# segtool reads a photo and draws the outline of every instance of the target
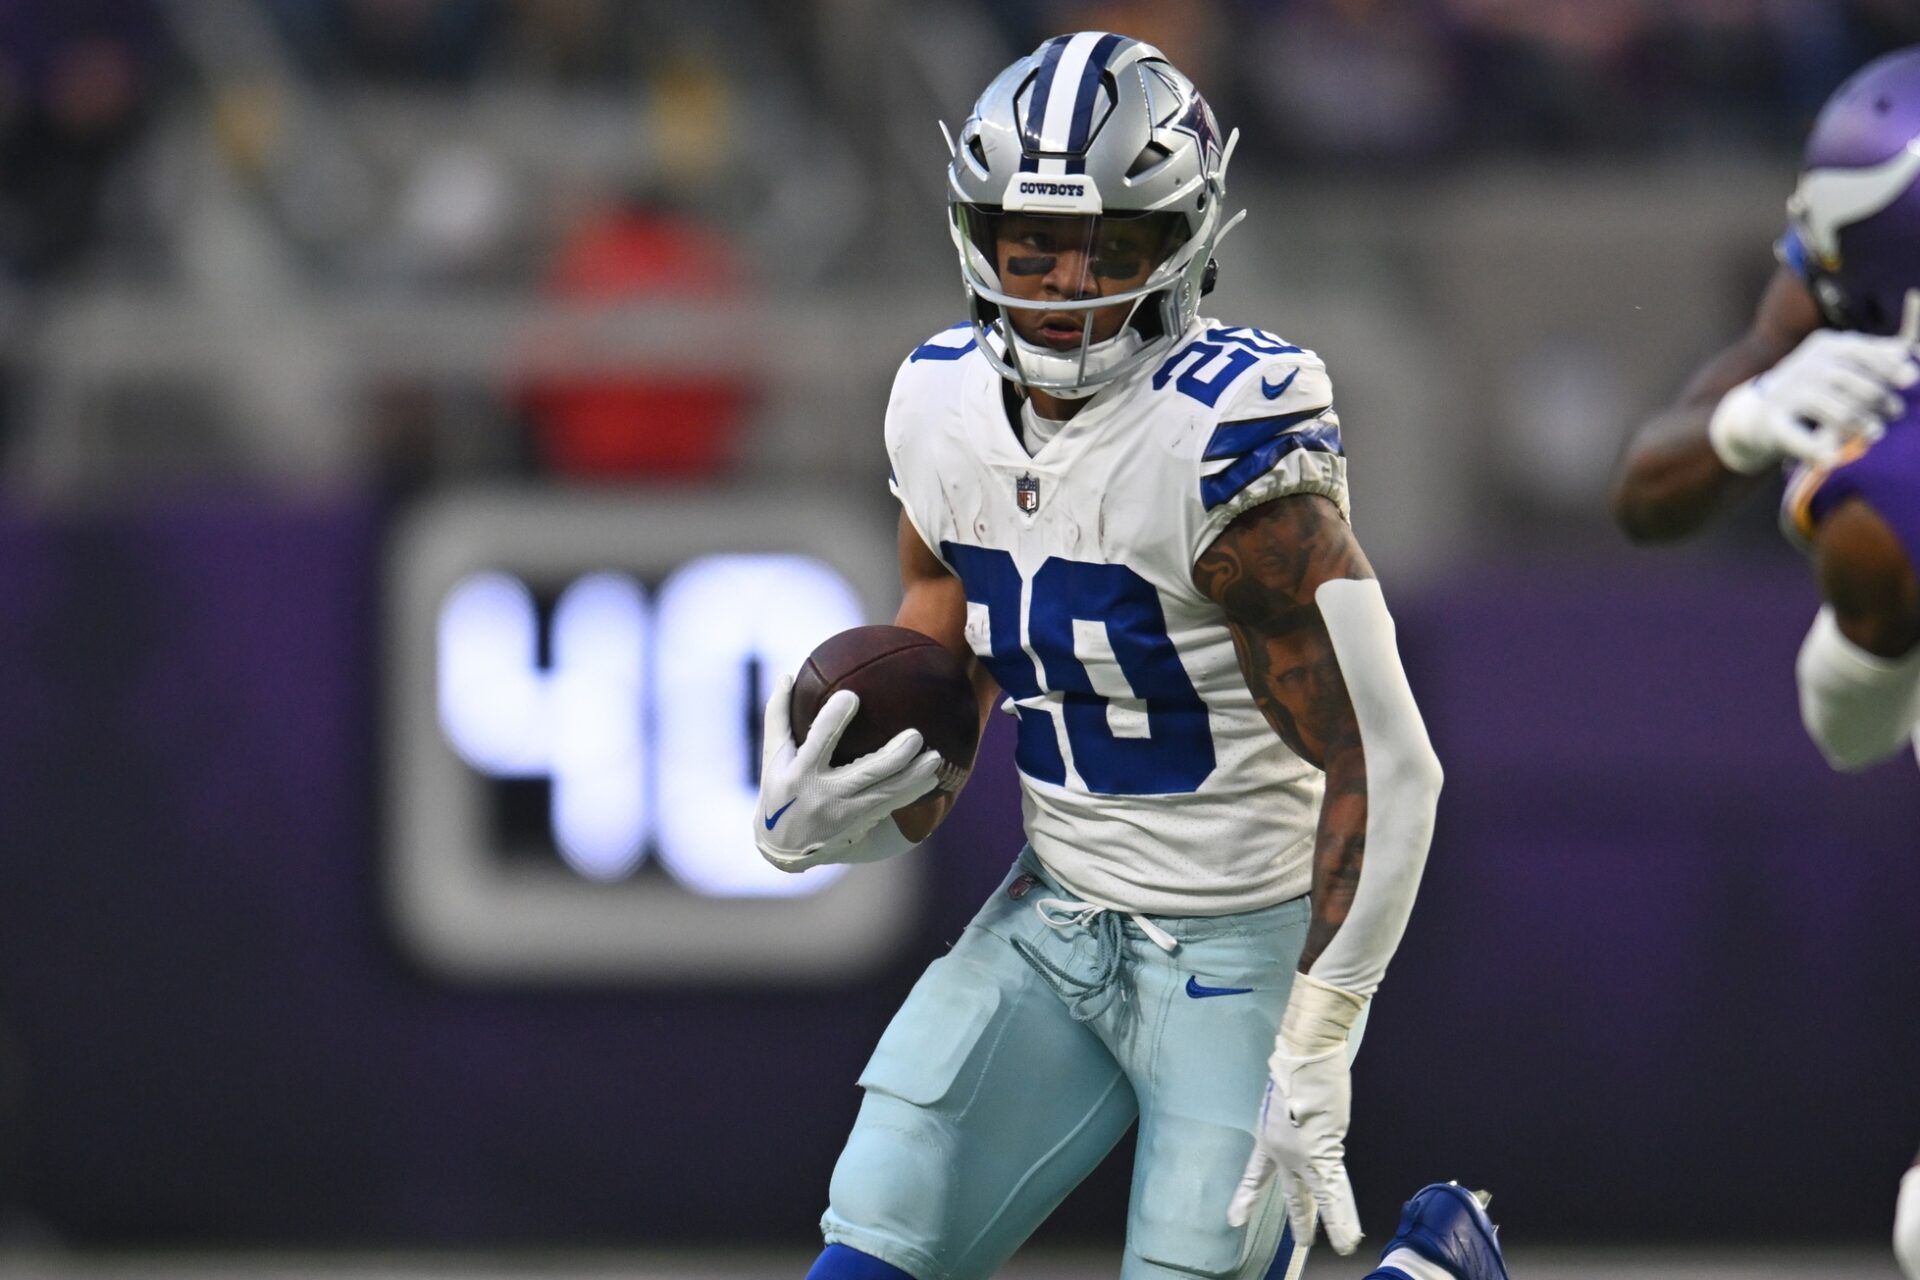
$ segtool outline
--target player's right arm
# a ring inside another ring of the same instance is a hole
[[[877,751],[839,767],[831,764],[833,750],[859,710],[858,696],[849,690],[837,690],[821,705],[804,743],[792,742],[789,709],[793,679],[785,676],[772,692],[764,716],[760,797],[754,822],[754,839],[763,857],[780,869],[796,872],[821,864],[869,862],[896,856],[924,839],[945,816],[959,787],[938,788],[945,762],[916,729],[905,730]],[[929,635],[969,664],[977,691],[983,678],[964,642],[965,599],[959,583],[928,550],[902,513],[899,546],[904,595],[895,623]]]
[[[965,636],[966,600],[962,583],[931,551],[903,510],[899,520],[898,548],[903,597],[894,625],[915,630],[937,641],[962,661],[969,673],[978,701],[982,732],[1000,693],[998,684],[974,654]],[[960,788],[940,791],[894,814],[895,822],[906,839],[917,842],[926,838],[949,813]]]
[[[1623,531],[1636,543],[1680,540],[1702,528],[1717,511],[1759,486],[1758,474],[1733,470],[1715,449],[1708,431],[1716,410],[1728,393],[1773,368],[1821,325],[1815,300],[1799,276],[1784,266],[1775,271],[1748,330],[1736,341],[1713,357],[1692,376],[1677,401],[1641,425],[1631,436],[1617,467],[1611,490],[1612,513]]]
[[[841,767],[830,764],[833,750],[859,708],[856,694],[838,690],[821,706],[804,744],[791,741],[788,711],[792,681],[787,677],[775,688],[766,708],[760,802],[755,818],[755,840],[764,858],[785,870],[798,871],[820,864],[876,861],[900,854],[927,837],[948,814],[962,784],[939,785],[946,764],[915,729],[904,731],[879,750]],[[972,652],[965,639],[966,603],[963,586],[929,550],[903,511],[897,536],[904,597],[894,623],[931,637],[965,663],[978,698],[982,727],[999,689]]]

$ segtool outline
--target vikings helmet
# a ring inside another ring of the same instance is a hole
[[[1152,45],[1111,33],[1085,32],[1053,38],[1003,71],[986,89],[950,147],[948,198],[950,221],[979,347],[1002,375],[1026,386],[1066,398],[1082,398],[1163,354],[1192,321],[1213,277],[1212,250],[1242,214],[1223,222],[1224,176],[1237,134],[1222,145],[1214,114],[1193,84]],[[1099,297],[1034,302],[1004,292],[996,265],[995,230],[998,219],[1011,213],[1084,219],[1091,249],[1105,220],[1160,219],[1162,253],[1143,285]],[[1077,350],[1059,351],[1023,340],[1006,320],[1007,311],[1085,312],[1130,302],[1133,310],[1117,335],[1096,344],[1089,315]]]
[[[1800,182],[1788,205],[1790,229],[1781,246],[1782,258],[1807,279],[1829,323],[1837,327],[1889,335],[1900,327],[1905,292],[1920,284],[1920,45],[1885,56],[1867,65],[1836,90],[1822,110],[1808,139]]]

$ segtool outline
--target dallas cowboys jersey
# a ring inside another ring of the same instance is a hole
[[[965,325],[938,335],[911,353],[896,377],[885,421],[893,490],[925,544],[965,586],[967,642],[996,678],[1020,722],[1016,749],[1027,835],[1042,863],[1088,903],[1157,915],[1213,915],[1257,909],[1307,892],[1324,777],[1285,745],[1257,709],[1239,666],[1222,609],[1192,585],[1192,566],[1230,521],[1252,506],[1291,494],[1324,494],[1348,514],[1346,470],[1328,376],[1317,356],[1263,331],[1198,319],[1164,359],[1102,390],[1030,457],[1010,418],[1002,383]]]

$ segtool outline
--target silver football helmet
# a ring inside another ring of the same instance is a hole
[[[1214,279],[1214,247],[1245,212],[1223,221],[1224,179],[1238,131],[1222,145],[1214,114],[1192,82],[1151,45],[1112,33],[1082,32],[1049,40],[1002,72],[982,94],[956,140],[949,134],[949,218],[980,348],[1004,377],[1066,399],[1084,397],[1165,353],[1191,322]],[[996,259],[996,229],[1007,216],[1056,217],[1081,243],[1092,275],[1101,274],[1100,247],[1111,239],[1156,246],[1158,258],[1144,284],[1100,296],[1034,301],[1013,296],[1004,290]],[[1117,335],[1095,343],[1090,313],[1080,324],[1078,346],[1042,346],[1021,337],[1007,320],[1008,311],[1074,314],[1129,303],[1133,309]],[[1110,224],[1116,220],[1135,224],[1123,234]]]

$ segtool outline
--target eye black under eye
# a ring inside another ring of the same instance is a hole
[[[1006,272],[1013,275],[1027,276],[1044,275],[1052,271],[1056,262],[1056,256],[1050,255],[1010,255],[1006,264]]]

